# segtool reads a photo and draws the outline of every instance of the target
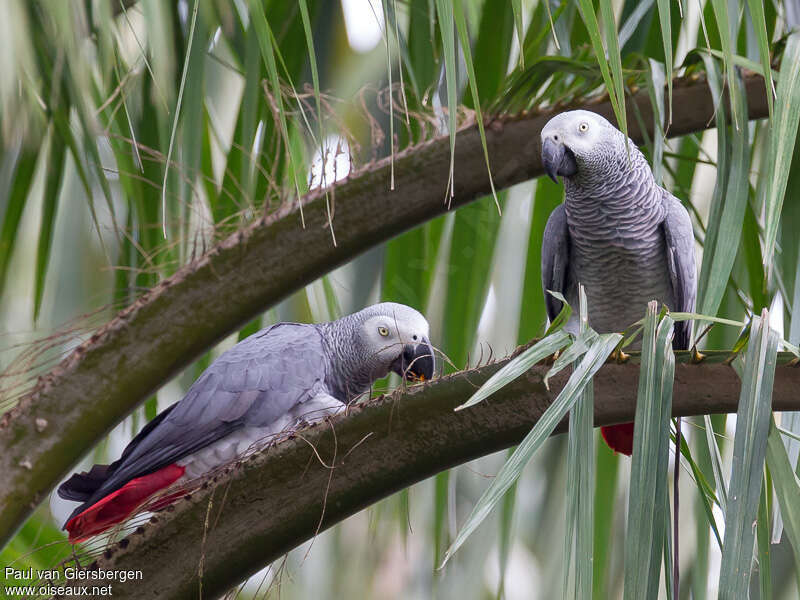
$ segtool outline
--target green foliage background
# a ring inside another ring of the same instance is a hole
[[[0,6],[0,363],[0,413],[10,407],[39,374],[122,307],[235,230],[286,205],[320,182],[323,161],[330,180],[438,135],[453,135],[457,126],[478,116],[480,123],[608,92],[621,126],[642,116],[625,112],[622,98],[634,89],[650,89],[662,121],[689,107],[670,105],[672,77],[705,74],[721,106],[715,130],[668,140],[659,132],[644,147],[656,172],[693,214],[701,270],[698,312],[743,321],[771,306],[773,328],[790,343],[800,343],[800,243],[800,153],[794,148],[800,104],[800,50],[793,6],[779,2],[564,1],[394,0],[354,3],[355,10],[385,24],[379,44],[364,53],[354,51],[340,1],[155,0],[5,0]],[[549,598],[561,592],[566,580],[561,545],[574,514],[565,514],[565,497],[578,492],[566,481],[567,442],[561,435],[545,443],[503,501],[443,570],[437,570],[447,548],[505,457],[497,454],[449,471],[385,500],[327,532],[246,584],[241,595],[294,597]],[[546,330],[539,264],[543,224],[563,195],[560,187],[543,178],[496,193],[394,238],[311,284],[231,336],[154,395],[87,457],[86,463],[112,459],[145,421],[178,399],[209,362],[233,342],[276,320],[327,320],[382,299],[404,302],[425,311],[450,371],[508,352]],[[725,521],[723,484],[731,469],[735,420],[715,417],[690,421],[682,482],[681,544],[682,597],[707,598],[729,583],[716,534]],[[631,463],[594,444],[593,594],[599,598],[622,595],[624,544],[642,540],[624,525]],[[758,565],[750,585],[754,597],[797,598],[798,560],[785,536],[781,540],[776,500],[764,493],[758,519]],[[59,526],[69,508],[55,497],[39,509],[0,556],[0,564],[49,566],[70,555]],[[770,438],[771,468],[766,489],[795,500],[798,443],[784,434],[788,455]],[[772,118],[749,124],[738,74],[741,68],[767,75]],[[702,339],[701,348],[733,348],[741,332],[734,327],[715,327]],[[722,87],[730,89],[731,126],[724,121]],[[800,421],[791,415],[782,425],[797,434]],[[666,103],[657,101],[664,82],[671,82]],[[330,194],[333,230],[335,235],[335,194]],[[441,181],[444,202],[453,182]]]

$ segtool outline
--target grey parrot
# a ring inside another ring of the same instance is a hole
[[[339,411],[377,380],[392,371],[409,380],[431,379],[435,365],[427,320],[414,309],[398,303],[380,303],[330,323],[315,324],[281,323],[263,329],[238,343],[215,360],[192,385],[183,399],[154,417],[127,446],[118,460],[109,465],[96,465],[88,472],[74,474],[57,489],[62,498],[81,502],[64,525],[72,543],[84,540],[126,519],[152,495],[174,483],[196,478],[269,441],[271,437],[305,422],[314,422]],[[159,508],[170,502],[158,501]]]
[[[600,333],[620,331],[643,317],[647,302],[654,299],[675,311],[690,312],[694,310],[697,284],[693,230],[689,215],[678,199],[656,183],[649,165],[637,147],[616,128],[600,115],[584,110],[563,112],[552,118],[542,130],[542,163],[547,174],[555,181],[562,175],[565,188],[565,201],[551,213],[544,232],[542,252],[542,277],[547,313],[552,322],[561,309],[561,302],[549,294],[548,290],[560,292],[572,306],[577,306],[577,284],[583,284],[586,291],[590,326]],[[602,428],[604,439],[615,450],[631,455],[633,432],[632,423]],[[689,320],[676,323],[673,341],[674,349],[688,349],[691,333]],[[567,330],[577,333],[577,319],[573,317],[567,325]]]

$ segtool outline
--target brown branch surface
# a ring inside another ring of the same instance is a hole
[[[541,381],[548,367],[539,365],[485,401],[463,411],[454,412],[504,361],[376,399],[352,409],[349,414],[301,431],[303,435],[279,443],[219,476],[219,482],[193,493],[191,499],[179,501],[171,512],[159,513],[156,523],[149,523],[108,549],[90,568],[142,570],[143,580],[113,585],[114,598],[158,598],[164,600],[198,597],[198,566],[202,560],[202,596],[215,597],[321,531],[394,492],[451,467],[518,443],[536,422],[567,381],[564,371],[550,381],[549,392]],[[703,364],[676,364],[673,407],[674,416],[735,412],[740,394],[740,381],[731,367],[713,359]],[[635,413],[639,365],[608,363],[595,376],[595,425],[605,425],[632,420]],[[800,409],[800,368],[784,364],[777,367],[773,395],[774,410]],[[688,353],[681,353],[677,360],[688,360]],[[565,430],[566,421],[557,430]]]
[[[336,185],[334,227],[338,244],[334,248],[327,222],[324,193],[316,191],[303,198],[306,228],[302,229],[296,205],[261,220],[226,239],[206,255],[167,278],[118,315],[47,374],[15,408],[0,417],[0,548],[61,478],[95,444],[146,397],[221,338],[298,289],[373,246],[446,212],[445,198],[450,160],[449,139],[443,136],[396,154],[394,161],[396,191],[389,191],[389,158],[375,162]],[[542,127],[555,113],[568,108],[588,108],[613,119],[611,105],[604,100],[488,122],[486,134],[496,188],[504,188],[542,174],[539,137]],[[456,208],[491,192],[477,127],[472,125],[459,130],[455,148],[455,196],[451,205]],[[714,105],[704,79],[677,80],[673,92],[675,110],[669,135],[679,135],[708,128],[713,123]],[[767,117],[765,89],[762,77],[745,77],[750,119]],[[636,103],[644,124],[652,125],[653,115],[647,92],[641,92],[628,99],[630,115]],[[644,138],[635,118],[629,124],[631,138],[638,142]]]

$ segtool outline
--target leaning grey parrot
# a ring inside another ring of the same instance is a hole
[[[192,385],[184,398],[152,419],[128,445],[119,459],[110,465],[96,465],[88,472],[75,474],[57,489],[62,498],[81,502],[64,525],[72,543],[84,540],[126,519],[152,495],[174,483],[194,479],[268,442],[271,438],[304,422],[314,422],[343,409],[350,401],[367,390],[373,382],[392,371],[411,381],[431,379],[435,364],[427,320],[414,309],[398,303],[380,303],[330,323],[315,324],[280,323],[264,329],[243,340],[217,358]]]
[[[559,291],[571,305],[577,306],[577,284],[583,284],[587,293],[589,325],[600,333],[620,331],[643,317],[647,302],[655,299],[673,311],[690,312],[694,310],[697,283],[693,230],[689,215],[678,199],[656,183],[649,165],[637,147],[621,132],[600,115],[584,110],[563,112],[552,118],[541,131],[543,168],[555,182],[561,174],[565,188],[565,201],[551,213],[544,232],[542,252],[542,279],[548,316],[552,321],[560,311],[561,303],[547,291]],[[612,449],[630,455],[632,451],[633,424],[602,427],[603,437]],[[675,323],[673,343],[674,349],[688,349],[691,333],[689,321]],[[567,325],[567,330],[577,334],[577,321],[574,317]]]

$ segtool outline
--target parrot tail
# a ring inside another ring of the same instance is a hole
[[[64,527],[69,533],[69,543],[81,542],[108,529],[114,525],[125,520],[153,494],[175,482],[185,473],[185,467],[175,464],[171,464],[155,472],[132,479],[123,486],[104,497],[70,519]],[[160,509],[169,503],[180,495],[172,494],[156,502]]]
[[[633,450],[633,445],[634,423],[625,423],[617,425],[601,427],[601,433],[608,446],[614,451],[630,456]]]

